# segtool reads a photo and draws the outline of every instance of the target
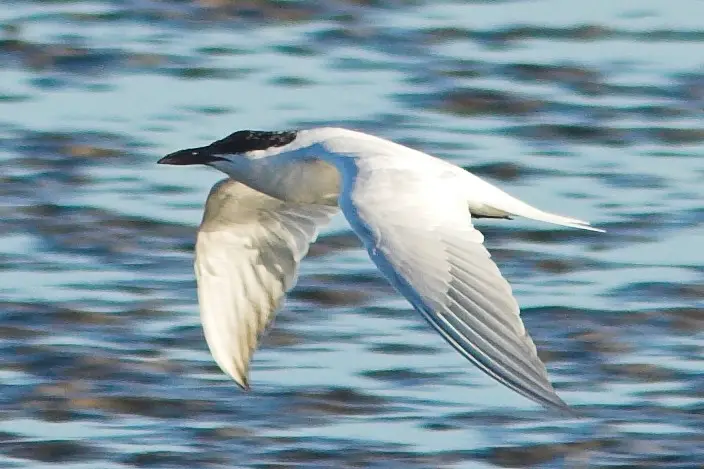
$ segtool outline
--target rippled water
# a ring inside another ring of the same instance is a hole
[[[562,2],[557,0],[486,2],[376,1],[46,1],[15,0],[0,10],[0,143],[2,214],[0,221],[0,466],[11,468],[229,467],[276,468],[700,467],[704,462],[704,202],[704,28],[704,3],[695,0]],[[242,128],[277,129],[325,124],[354,127],[405,143],[463,165],[538,206],[593,221],[609,231],[606,235],[573,231],[525,221],[478,221],[490,248],[523,307],[523,315],[562,397],[589,416],[580,420],[558,419],[487,379],[454,352],[382,281],[342,219],[331,225],[303,265],[300,282],[254,360],[251,393],[243,393],[217,369],[207,351],[199,324],[191,263],[193,238],[207,190],[221,176],[209,169],[158,167],[154,161],[169,151],[208,142]]]

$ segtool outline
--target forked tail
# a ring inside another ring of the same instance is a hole
[[[516,207],[516,209],[509,212],[510,214],[558,225],[581,229],[598,232],[605,232],[605,230],[591,226],[589,222],[573,218],[563,216],[543,211],[535,208],[526,204],[521,203],[522,207]]]
[[[591,226],[589,222],[543,211],[529,205],[513,197],[496,187],[470,173],[465,173],[472,178],[468,202],[470,213],[480,216],[496,217],[517,216],[558,225],[599,232],[605,232],[605,230]]]

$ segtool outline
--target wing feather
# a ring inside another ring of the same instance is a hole
[[[280,307],[285,293],[295,285],[298,265],[317,236],[319,228],[339,210],[334,207],[319,205],[304,205],[279,201],[231,180],[224,180],[214,186],[207,200],[205,214],[197,236],[195,266],[199,301],[204,334],[210,350],[217,364],[243,388],[248,388],[248,371],[250,360],[257,346],[259,338],[270,324],[276,312]]]
[[[443,174],[435,178],[400,165],[393,175],[394,183],[390,186],[388,180],[389,174],[375,171],[368,159],[359,159],[353,175],[349,173],[339,202],[344,214],[365,245],[371,258],[390,282],[439,333],[449,343],[465,357],[487,374],[501,383],[536,402],[561,411],[572,412],[554,391],[537,351],[520,318],[518,305],[507,282],[483,245],[483,235],[472,226],[463,189],[451,176]]]

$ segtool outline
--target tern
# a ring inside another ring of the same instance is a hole
[[[381,138],[343,128],[317,128],[278,132],[241,130],[206,146],[175,151],[157,161],[163,165],[208,165],[230,176],[214,185],[208,196],[195,247],[195,270],[201,318],[208,347],[219,367],[244,389],[248,389],[249,365],[260,338],[279,309],[285,294],[295,286],[298,266],[322,227],[340,210],[385,278],[453,348],[486,374],[511,389],[550,409],[571,413],[571,409],[555,392],[530,336],[526,333],[513,292],[483,244],[484,236],[472,225],[472,217],[509,218],[516,216],[585,230],[602,231],[585,221],[549,213],[530,206],[467,171],[444,160]]]

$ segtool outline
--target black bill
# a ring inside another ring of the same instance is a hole
[[[207,164],[219,160],[224,159],[213,154],[213,151],[211,146],[197,148],[185,149],[169,154],[158,160],[157,164],[178,165],[186,165]]]

